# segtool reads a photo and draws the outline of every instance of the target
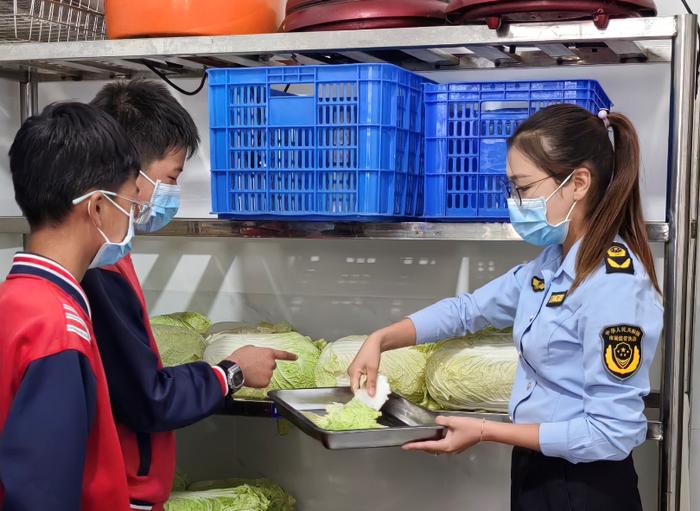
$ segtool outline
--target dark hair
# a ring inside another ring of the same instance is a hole
[[[155,81],[143,80],[134,80],[110,83],[104,86],[90,104],[106,112],[119,122],[138,151],[142,168],[166,156],[169,151],[176,149],[184,149],[188,159],[196,152],[200,141],[196,124],[185,108],[173,97],[165,86]]]
[[[75,102],[50,104],[42,112],[27,119],[20,128],[9,151],[10,165],[16,200],[31,227],[60,223],[72,209],[74,199],[94,189],[105,189],[114,192],[131,177],[137,175],[139,166],[136,151],[117,122],[108,115],[89,105]]]
[[[655,288],[659,290],[658,283],[642,211],[639,184],[640,150],[638,138],[634,127],[627,117],[618,113],[609,113],[607,118],[612,129],[614,146],[610,139],[608,128],[599,117],[580,107],[568,104],[546,107],[534,114],[520,126],[509,142],[509,147],[516,147],[536,165],[551,175],[559,184],[576,168],[585,167],[591,172],[592,184],[585,203],[588,228],[578,253],[576,265],[576,279],[572,287],[572,291],[598,268],[618,232],[645,267]]]

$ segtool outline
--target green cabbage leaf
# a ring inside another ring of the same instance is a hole
[[[382,414],[358,400],[354,398],[346,404],[334,403],[326,406],[326,415],[321,415],[310,412],[303,412],[305,416],[320,428],[329,431],[340,431],[383,428],[385,426],[380,425],[377,420]]]
[[[165,511],[270,511],[270,502],[262,490],[249,485],[242,485],[234,488],[199,491],[173,492],[165,506]]]
[[[205,346],[204,339],[199,333],[188,327],[168,325],[152,324],[152,330],[164,366],[169,367],[197,361],[202,359]]]
[[[177,326],[189,328],[204,336],[206,335],[212,323],[206,316],[195,312],[181,312],[158,316],[156,316],[150,319],[151,325],[164,325]]]
[[[267,479],[248,479],[232,478],[221,480],[203,481],[190,484],[187,490],[194,491],[198,491],[218,489],[235,488],[244,485],[249,485],[261,491],[269,501],[268,511],[294,511],[295,507],[295,499],[277,484]]]
[[[491,330],[459,339],[441,342],[430,356],[426,368],[426,382],[429,398],[426,403],[430,409],[506,411],[508,406],[517,366],[518,356],[512,342],[512,335],[507,332],[499,332]]]
[[[425,345],[388,351],[382,354],[379,372],[387,377],[392,390],[413,402],[420,403],[424,400],[426,392],[425,377],[426,364],[433,345]],[[315,372],[315,380],[318,387],[350,386],[350,382],[347,371],[367,336],[359,335],[353,335],[328,343],[321,353]]]

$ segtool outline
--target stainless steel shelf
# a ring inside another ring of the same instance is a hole
[[[211,219],[213,220],[177,220],[156,235],[160,236],[258,238],[279,239],[359,239],[382,240],[408,240],[421,239],[467,241],[489,240],[498,241],[516,240],[520,239],[509,224],[501,223],[435,223],[415,222],[393,223],[364,223],[354,222],[348,223],[334,222],[234,221]]]
[[[0,217],[0,233],[9,234],[29,234],[29,227],[24,217]]]
[[[576,22],[556,24],[514,24],[495,31],[483,26],[454,26],[396,29],[245,35],[235,36],[163,38],[57,43],[0,44],[0,75],[22,81],[30,70],[35,72],[34,79],[42,81],[73,79],[101,79],[149,75],[145,62],[172,76],[200,76],[204,66],[226,67],[299,64],[322,64],[351,62],[390,62],[416,70],[435,69],[484,68],[502,66],[549,66],[558,65],[617,64],[629,62],[669,62],[671,57],[671,39],[677,34],[677,18],[671,17],[634,19],[612,20],[606,30],[600,30],[591,22]]]
[[[261,238],[334,239],[349,239],[402,240],[425,239],[461,241],[520,241],[519,237],[508,223],[441,223],[419,222],[389,223],[355,223],[323,222],[243,221],[182,219],[172,223],[157,235],[159,236]],[[665,223],[648,223],[647,227],[650,240],[663,243],[669,239],[669,226]]]
[[[261,239],[359,239],[382,240],[412,240],[423,239],[457,241],[519,241],[520,239],[508,223],[441,223],[419,222],[389,223],[361,223],[282,221],[234,221],[214,219],[177,219],[160,232],[148,236],[167,237],[256,238]],[[28,234],[29,230],[26,221],[21,217],[0,217],[0,233]],[[669,224],[661,222],[647,223],[647,230],[650,240],[654,242],[665,242],[669,240]]]

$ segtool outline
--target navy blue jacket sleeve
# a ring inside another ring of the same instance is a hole
[[[92,310],[94,329],[107,377],[113,410],[116,420],[138,433],[150,433],[174,430],[194,423],[216,412],[223,407],[224,401],[221,383],[208,363],[200,362],[159,369],[157,357],[150,346],[142,308],[137,296],[125,278],[119,274],[108,270],[96,269],[87,272],[82,285],[87,294]]]
[[[76,351],[66,351],[34,361],[28,368],[10,409],[8,417],[0,438],[0,479],[5,491],[3,511],[19,511],[42,509],[57,511],[74,511],[80,508],[87,440],[94,420],[96,407],[96,381],[87,359]]]

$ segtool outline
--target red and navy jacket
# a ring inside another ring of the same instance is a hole
[[[74,277],[58,263],[37,255],[20,253],[15,256],[8,278],[0,287],[0,444],[0,508],[4,511],[49,509],[53,511],[81,511],[129,510],[129,501],[124,464],[110,405],[107,383],[92,328],[87,298]]]
[[[108,382],[112,405],[125,461],[132,509],[159,511],[168,498],[175,472],[175,442],[173,430],[190,425],[218,411],[223,405],[228,388],[223,370],[203,362],[197,362],[164,369],[152,332],[144,297],[131,258],[127,256],[113,267],[88,270],[82,282],[93,311],[93,323]]]

